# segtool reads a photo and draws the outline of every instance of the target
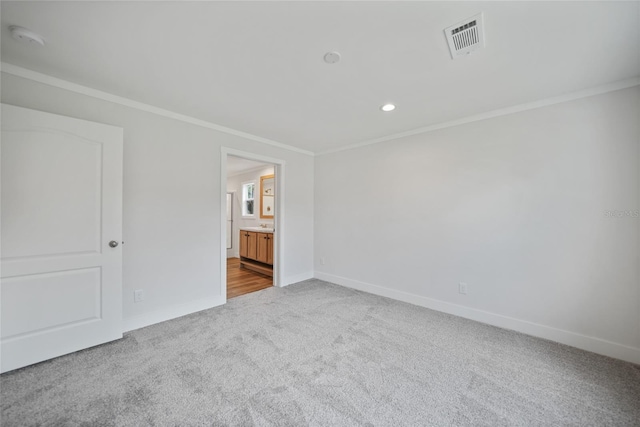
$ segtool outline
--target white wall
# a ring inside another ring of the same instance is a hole
[[[313,275],[314,246],[316,275],[328,280],[548,338],[640,363],[640,219],[636,216],[606,216],[606,211],[633,212],[640,210],[639,141],[640,91],[638,87],[343,152],[311,157],[2,73],[2,102],[108,124],[124,128],[124,264],[123,281],[125,329],[129,329],[215,305],[222,301],[220,277],[220,152],[222,146],[286,160],[284,262],[283,283],[291,283]],[[146,300],[133,304],[133,289],[144,289]],[[457,294],[457,283],[468,282],[468,296]]]
[[[239,231],[241,227],[256,227],[262,224],[268,224],[268,227],[273,227],[275,216],[271,219],[264,218],[260,218],[261,207],[259,194],[260,190],[260,177],[262,176],[274,174],[274,167],[265,165],[264,168],[230,176],[227,178],[227,191],[235,191],[233,201],[233,248],[227,251],[227,257],[239,257]],[[249,181],[253,181],[256,185],[256,195],[254,203],[255,218],[247,218],[242,216],[242,184]]]
[[[316,277],[566,343],[640,363],[640,203],[640,91],[637,87],[355,149],[316,157],[315,186],[315,259]],[[631,211],[631,216],[607,217],[607,211]],[[468,283],[468,295],[458,294],[458,282]]]
[[[286,164],[284,254],[282,282],[286,284],[312,277],[313,207],[313,157],[149,113],[14,76],[2,72],[2,102],[14,105],[124,127],[124,151],[123,308],[125,330],[131,329],[222,303],[220,276],[221,260],[221,205],[221,146],[284,160]],[[133,289],[144,289],[145,302],[133,304]]]

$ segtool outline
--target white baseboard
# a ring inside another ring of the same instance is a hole
[[[222,297],[213,297],[182,304],[123,319],[123,333],[165,321],[173,319],[207,309],[222,305],[227,301]]]
[[[302,281],[307,280],[314,278],[314,272],[310,271],[308,272],[307,272],[291,276],[287,276],[283,281],[281,285],[281,287],[287,286],[291,284],[297,283]]]
[[[314,277],[343,286],[431,309],[507,329],[550,340],[592,352],[637,364],[640,364],[640,349],[600,339],[527,321],[472,308],[401,291],[366,283],[322,272],[316,271]]]
[[[187,315],[193,313],[222,305],[227,301],[221,297],[215,297],[195,301],[150,312],[128,318],[123,319],[123,333]],[[281,286],[283,287],[291,284],[314,278],[314,273],[310,271],[300,274],[286,277]]]

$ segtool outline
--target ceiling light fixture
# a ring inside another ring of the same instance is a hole
[[[30,44],[37,44],[42,46],[46,45],[45,44],[44,38],[34,32],[22,27],[18,26],[10,26],[9,29],[13,38],[18,41]]]
[[[324,55],[324,61],[329,64],[333,64],[339,62],[341,58],[340,54],[338,52],[332,51],[334,52],[329,52]]]
[[[380,109],[385,112],[390,112],[392,111],[397,107],[393,104],[389,103],[381,106]]]

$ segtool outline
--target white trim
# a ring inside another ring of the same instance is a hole
[[[629,79],[590,88],[575,92],[532,102],[495,110],[450,121],[419,128],[353,144],[314,153],[317,156],[344,151],[416,135],[421,134],[474,122],[540,108],[557,104],[606,93],[628,88],[640,85],[640,76]]]
[[[446,313],[503,328],[554,341],[588,351],[627,361],[633,363],[640,364],[640,349],[581,334],[489,312],[401,291],[346,278],[322,272],[315,271],[316,278],[347,287]]]
[[[198,126],[233,135],[246,139],[266,144],[290,151],[313,156],[313,152],[302,149],[269,139],[192,117],[116,95],[101,91],[27,69],[7,63],[3,62],[0,65],[0,71],[51,86],[121,105]]]
[[[226,223],[226,204],[227,200],[226,195],[228,191],[227,186],[227,153],[225,147],[221,147],[220,172],[220,198],[221,222],[220,235],[221,259],[219,268],[220,270],[220,296],[223,300],[223,304],[226,304],[227,300],[227,260],[226,237],[227,230]],[[239,249],[238,250],[238,259],[239,257]],[[239,241],[237,245],[239,247]]]
[[[67,90],[106,101],[195,125],[270,145],[287,150],[311,156],[315,156],[339,152],[425,133],[497,117],[539,108],[632,87],[640,85],[640,77],[636,77],[590,88],[555,97],[549,98],[465,117],[458,119],[415,129],[322,151],[316,153],[276,141],[177,113],[147,104],[87,87],[20,67],[6,62],[0,62],[0,71],[51,86]]]
[[[191,302],[173,306],[123,319],[123,333],[187,315],[204,310],[225,304],[226,300],[219,297],[211,297],[213,298],[202,299]]]
[[[239,254],[236,255],[238,244],[234,245],[233,242],[233,236],[232,238],[232,247],[226,249],[226,254],[227,258],[239,258]],[[236,190],[227,190],[225,195],[230,195],[231,195],[232,205],[231,211],[232,217],[231,222],[232,224],[231,229],[233,233],[234,224],[235,220],[233,218],[234,209],[233,208],[233,202],[236,194]],[[225,197],[225,207],[227,201],[226,196]],[[231,257],[229,254],[230,250],[232,252]],[[226,218],[226,211],[225,213],[225,220]],[[226,241],[225,243],[225,249],[226,247]]]
[[[283,281],[284,269],[285,262],[284,255],[284,251],[285,243],[284,239],[285,221],[284,222],[285,214],[285,163],[282,159],[281,161],[274,163],[275,183],[276,198],[275,203],[274,234],[274,254],[275,258],[274,263],[274,286],[281,287],[285,285]]]
[[[239,157],[263,163],[276,165],[281,164],[283,165],[287,163],[284,160],[272,157],[256,154],[253,153],[226,147],[221,147],[222,153],[223,154]],[[226,168],[226,161],[225,166]]]
[[[310,271],[308,272],[286,277],[282,285],[282,287],[286,286],[314,278],[314,272]]]
[[[260,171],[266,169],[264,165],[261,166],[255,167],[253,167],[253,168],[237,172],[228,174],[227,177],[234,177],[242,175]]]

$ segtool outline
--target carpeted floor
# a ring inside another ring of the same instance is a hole
[[[46,425],[189,426],[193,425],[364,426],[537,425],[622,426],[640,425],[640,367],[562,345],[311,279],[285,288],[271,288],[230,300],[226,305],[128,333],[124,339],[1,375],[1,426]]]

